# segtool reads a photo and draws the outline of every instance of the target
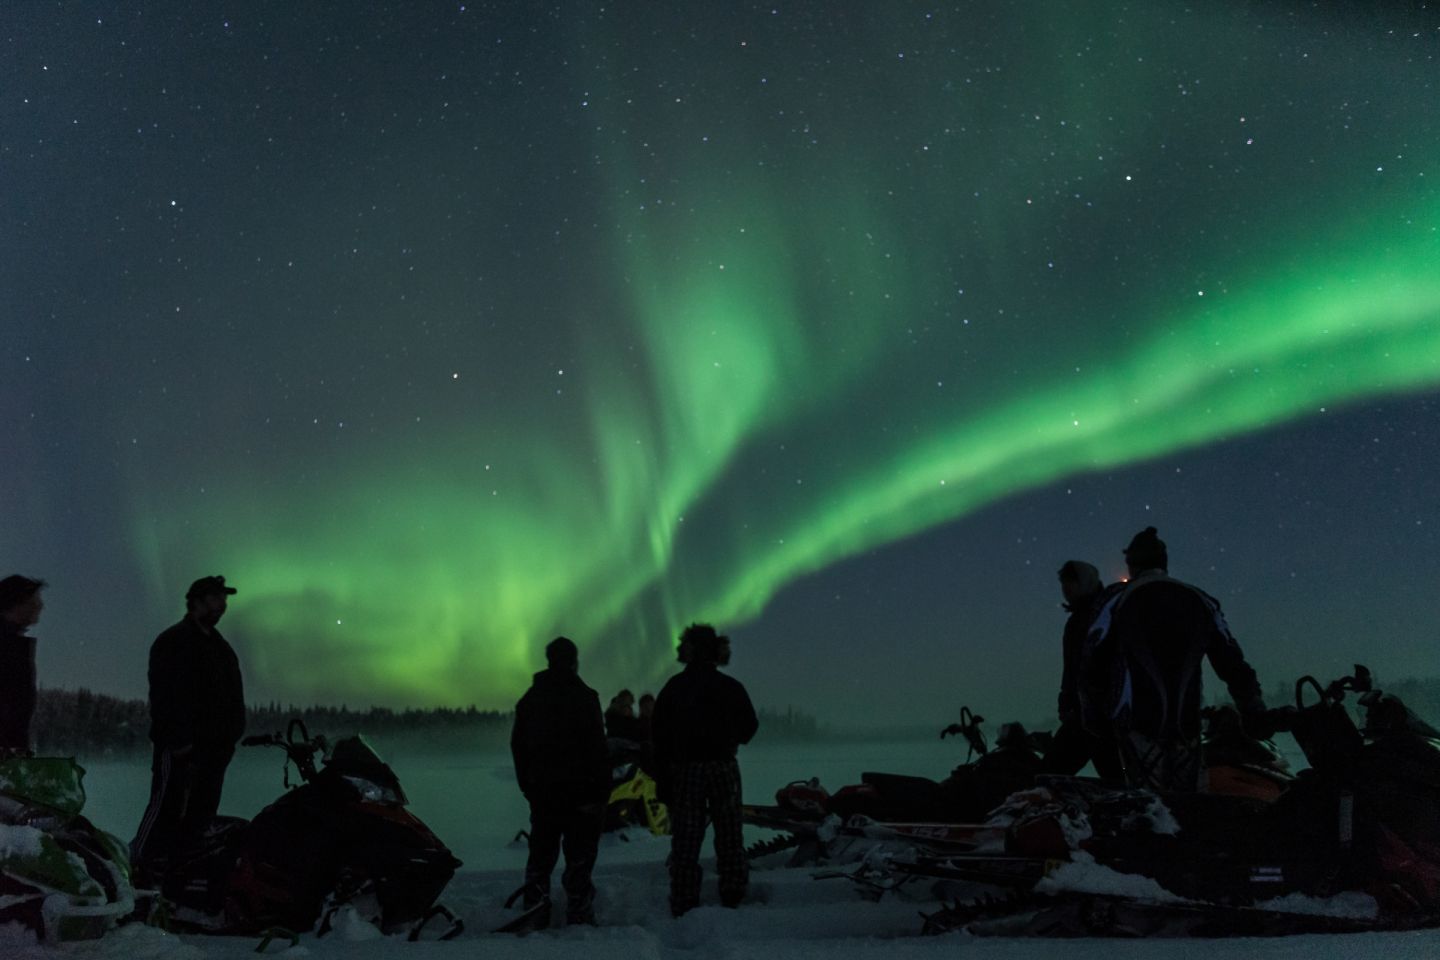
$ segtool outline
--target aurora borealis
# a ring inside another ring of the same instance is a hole
[[[1176,568],[1219,596],[1267,683],[1327,658],[1348,666],[1361,622],[1392,635],[1390,672],[1434,674],[1440,440],[1434,417],[1440,381],[1440,16],[1397,4],[1354,14],[1287,5],[1016,3],[528,8],[486,4],[115,8],[18,6],[1,12],[0,169],[9,185],[0,213],[6,528],[0,562],[51,581],[40,651],[45,682],[140,693],[145,645],[176,615],[186,582],[219,571],[241,589],[228,620],[253,695],[301,700],[506,705],[524,688],[544,640],[561,631],[581,642],[584,673],[601,690],[663,677],[677,626],[711,617],[737,636],[736,672],[766,701],[836,713],[857,696],[947,704],[964,684],[993,688],[1003,655],[1025,662],[1015,701],[1041,713],[1059,674],[1053,570],[1071,554],[1111,565],[1135,528],[1157,523]],[[1331,610],[1337,583],[1370,609]]]

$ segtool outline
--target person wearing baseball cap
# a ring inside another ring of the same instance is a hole
[[[150,651],[148,678],[153,751],[151,796],[130,849],[137,872],[146,882],[159,882],[175,854],[197,841],[218,810],[225,774],[247,720],[239,658],[217,627],[237,589],[226,584],[224,576],[215,575],[197,578],[186,591],[186,616],[158,636]]]

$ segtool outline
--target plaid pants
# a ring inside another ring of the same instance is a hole
[[[698,905],[703,874],[699,861],[707,820],[714,825],[714,843],[721,901],[727,906],[736,907],[744,897],[748,882],[748,862],[745,855],[741,806],[741,779],[737,759],[678,762],[672,769],[671,814],[672,844],[670,863],[672,913],[677,916]]]

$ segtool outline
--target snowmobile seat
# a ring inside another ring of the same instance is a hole
[[[874,789],[877,796],[877,809],[868,814],[876,819],[895,821],[924,821],[944,819],[944,800],[940,784],[927,778],[878,772],[864,772],[861,776],[861,783]]]

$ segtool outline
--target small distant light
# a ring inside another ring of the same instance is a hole
[[[340,619],[336,619],[336,625],[342,625],[342,620]]]
[[[456,372],[452,373],[452,380],[458,380],[459,376],[459,372]]]

